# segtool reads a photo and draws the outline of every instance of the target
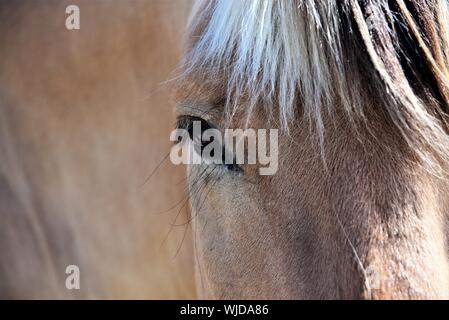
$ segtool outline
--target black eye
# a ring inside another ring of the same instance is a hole
[[[236,164],[225,164],[226,169],[229,171],[231,171],[237,173],[241,173],[242,171],[241,167]]]
[[[212,126],[205,120],[201,118],[192,116],[181,116],[177,118],[176,127],[176,128],[181,129],[187,130],[189,134],[191,140],[193,141],[201,137],[194,137],[193,127],[195,122],[199,122],[201,126],[201,133],[208,129],[212,128]]]
[[[203,151],[206,146],[214,141],[214,137],[211,137],[211,140],[207,141],[203,140],[203,134],[206,130],[211,129],[217,129],[211,123],[199,117],[191,116],[181,116],[177,118],[176,128],[181,129],[185,129],[188,133],[190,138],[193,143],[194,147],[196,153],[203,155]],[[221,165],[227,170],[236,173],[240,173],[243,171],[240,167],[236,162],[235,157],[232,157],[234,162],[230,164],[226,164],[225,157],[226,153],[229,152],[223,142],[222,147],[221,158],[221,163],[216,163],[216,165]],[[200,125],[201,130],[197,133],[194,129],[194,124]],[[212,152],[211,156],[213,157],[214,153]]]
[[[188,116],[182,116],[177,118],[177,128],[185,129],[188,132],[190,139],[193,143],[196,152],[201,155],[204,148],[212,141],[203,141],[202,136],[203,132],[209,129],[214,128],[207,121],[203,119],[198,117]],[[195,132],[194,128],[194,124],[199,124],[201,129],[199,132]]]

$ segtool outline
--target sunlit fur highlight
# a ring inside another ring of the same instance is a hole
[[[266,0],[240,1],[214,0],[197,2],[189,24],[190,35],[195,34],[197,39],[187,52],[184,67],[184,76],[199,75],[203,73],[225,75],[227,86],[225,97],[225,116],[230,119],[243,107],[248,118],[262,106],[279,119],[282,127],[287,130],[297,116],[301,115],[312,119],[322,142],[325,137],[325,127],[323,123],[323,112],[334,112],[337,105],[341,107],[350,122],[358,126],[371,124],[366,122],[366,98],[380,105],[394,129],[419,160],[441,174],[442,162],[448,162],[448,137],[446,129],[446,119],[449,103],[448,22],[446,1],[375,1],[337,0],[315,1],[308,0],[286,1]],[[417,55],[424,66],[414,66]],[[279,117],[272,113],[275,109]]]

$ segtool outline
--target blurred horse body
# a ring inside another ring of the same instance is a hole
[[[142,183],[170,149],[169,134],[174,119],[166,88],[160,84],[168,79],[179,58],[182,31],[190,8],[189,1],[140,0],[132,1],[86,1],[75,1],[81,11],[81,29],[69,31],[65,28],[66,8],[73,1],[3,1],[0,5],[0,151],[0,298],[190,298],[194,296],[193,269],[188,242],[178,251],[184,236],[183,228],[177,228],[163,241],[174,218],[171,213],[159,214],[174,205],[182,196],[183,168],[172,168],[165,162],[147,184]],[[65,286],[65,267],[72,264],[80,267],[80,290],[67,290]]]

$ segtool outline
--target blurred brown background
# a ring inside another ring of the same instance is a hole
[[[172,77],[180,57],[183,31],[192,3],[186,0],[78,0],[74,1],[40,0],[32,1],[0,0],[0,278],[0,298],[194,298],[193,263],[188,229],[184,240],[185,227],[170,227],[179,211],[184,215],[184,208],[175,205],[185,197],[184,169],[165,161],[149,181],[143,184],[147,177],[170,150],[169,134],[174,124],[173,106],[169,98],[169,85],[162,83]],[[81,274],[80,290],[67,290],[65,286],[65,267],[71,264],[79,265]],[[70,3],[80,7],[81,29],[69,31],[65,28],[66,8]],[[176,223],[182,223],[185,218],[180,217]]]

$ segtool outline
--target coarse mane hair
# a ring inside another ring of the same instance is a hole
[[[291,122],[299,113],[312,119],[322,141],[325,135],[322,112],[333,112],[338,105],[353,125],[368,124],[366,120],[367,106],[366,99],[370,99],[379,108],[408,147],[424,162],[441,169],[441,161],[447,162],[449,158],[449,145],[446,121],[449,105],[449,89],[448,4],[446,0],[343,0],[267,0],[237,1],[219,0],[205,1],[201,0],[196,3],[189,24],[190,44],[185,55],[183,76],[226,75],[225,116],[230,119],[244,106],[248,119],[261,105],[273,116],[273,106],[277,106],[276,113],[282,128],[288,129]]]

